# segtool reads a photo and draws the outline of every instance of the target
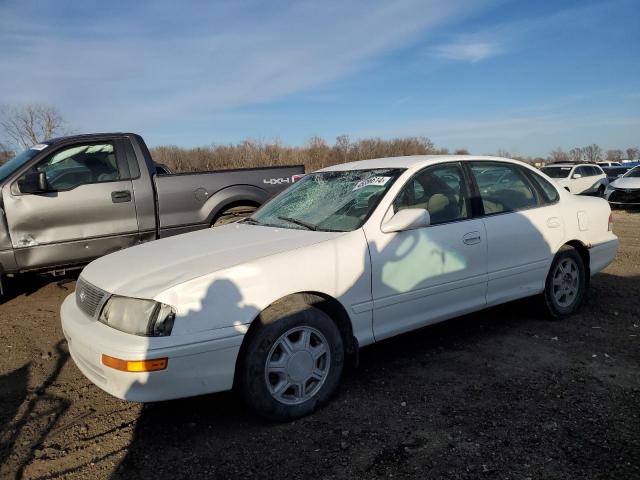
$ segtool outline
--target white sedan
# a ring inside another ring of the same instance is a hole
[[[76,365],[95,385],[122,399],[145,402],[185,397],[236,388],[251,408],[270,419],[285,420],[307,415],[328,399],[338,385],[346,359],[363,346],[420,327],[519,298],[541,294],[552,316],[563,317],[576,311],[583,299],[591,276],[610,264],[618,249],[608,202],[599,198],[574,196],[528,165],[508,159],[470,156],[416,156],[370,160],[338,165],[308,175],[240,223],[177,236],[123,250],[94,261],[83,270],[74,294],[65,300],[61,312],[63,330]]]
[[[636,206],[640,205],[640,166],[636,166],[620,177],[609,184],[605,193],[605,197],[611,204],[621,206]]]

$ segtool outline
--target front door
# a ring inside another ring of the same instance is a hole
[[[9,231],[18,266],[24,270],[81,263],[113,251],[136,243],[138,230],[135,207],[132,195],[132,185],[127,164],[116,149],[116,141],[106,141],[74,144],[63,146],[35,165],[13,182],[4,186],[2,192]],[[20,189],[28,175],[44,171],[48,182],[47,190],[40,193],[23,193]]]
[[[485,305],[487,254],[486,236],[482,220],[472,218],[467,184],[460,163],[453,162],[428,167],[409,180],[391,206],[387,217],[403,208],[423,208],[430,212],[431,225],[425,228],[393,233],[381,233],[379,225],[368,225],[365,233],[368,239],[372,268],[373,324],[376,341],[380,339],[481,308]]]

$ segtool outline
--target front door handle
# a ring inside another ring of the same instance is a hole
[[[131,192],[128,190],[124,190],[122,191],[115,191],[111,193],[112,204],[113,203],[121,203],[130,202],[132,198],[131,196]]]
[[[467,245],[472,245],[477,244],[481,242],[481,237],[480,232],[474,231],[476,232],[470,232],[464,235],[463,238],[463,243]]]

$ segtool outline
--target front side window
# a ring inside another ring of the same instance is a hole
[[[485,214],[489,215],[519,210],[537,206],[537,199],[534,192],[517,165],[505,163],[477,162],[471,162],[470,167],[478,186]]]
[[[381,199],[404,169],[369,169],[361,170],[316,172],[308,175],[267,203],[244,222],[284,228],[317,230],[324,231],[351,231],[361,227],[376,207]]]
[[[574,172],[573,175],[579,174],[582,178],[589,176],[590,174],[588,170],[588,167],[582,166],[578,167],[577,167]]]
[[[567,178],[571,172],[572,167],[568,166],[548,166],[542,168],[541,171],[551,178]]]
[[[467,189],[462,170],[459,164],[453,163],[426,168],[409,181],[395,199],[393,203],[394,212],[408,208],[420,208],[425,209],[429,212],[431,219],[431,224],[439,224],[468,218],[469,214]]]
[[[85,184],[107,182],[119,180],[120,176],[113,143],[109,142],[102,142],[88,144],[76,145],[59,150],[48,157],[33,168],[37,172],[44,172],[47,179],[48,186],[50,191],[61,191],[68,190]]]

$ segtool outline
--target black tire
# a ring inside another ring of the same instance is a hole
[[[345,351],[342,337],[335,323],[321,310],[307,306],[296,311],[282,315],[277,320],[271,321],[267,324],[259,323],[248,332],[243,356],[240,360],[237,382],[236,384],[245,403],[255,412],[268,419],[281,422],[288,421],[305,416],[313,412],[326,402],[335,391],[339,383],[344,365]],[[272,395],[267,383],[266,368],[267,360],[275,344],[285,333],[300,327],[307,327],[320,332],[327,341],[329,354],[328,371],[323,382],[314,395],[302,403],[292,405],[281,402]]]
[[[573,314],[579,309],[584,299],[588,287],[587,274],[583,259],[579,252],[573,246],[565,245],[560,250],[555,256],[545,282],[544,296],[547,308],[551,316],[556,319],[560,319]],[[564,304],[558,298],[559,287],[553,283],[557,280],[558,270],[558,266],[566,260],[570,263],[573,262],[577,269],[577,292],[570,301],[567,299],[568,304]]]
[[[601,185],[598,187],[597,194],[600,197],[604,197],[605,192],[605,188],[604,185]]]
[[[249,216],[255,212],[257,208],[255,205],[239,205],[234,207],[228,208],[219,213],[216,217],[212,223],[211,227],[216,227],[218,226],[237,222]]]

